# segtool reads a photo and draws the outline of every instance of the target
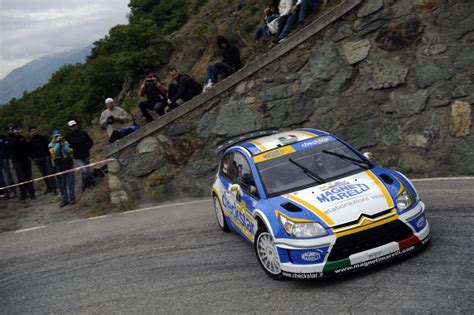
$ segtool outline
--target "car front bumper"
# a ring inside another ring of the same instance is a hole
[[[394,241],[366,250],[354,253],[345,258],[337,260],[329,261],[328,258],[337,238],[323,238],[317,241],[317,244],[311,244],[311,240],[297,240],[290,245],[287,241],[277,241],[276,244],[279,251],[281,261],[281,268],[283,275],[287,277],[300,279],[311,278],[317,278],[325,276],[337,275],[370,267],[416,251],[428,243],[431,237],[430,227],[428,222],[425,217],[424,209],[424,205],[421,201],[418,206],[405,214],[400,215],[399,220],[412,229],[413,233],[409,236],[400,240]],[[303,263],[297,263],[290,257],[295,257],[295,253],[300,257],[305,257],[307,261]],[[313,263],[307,263],[311,259],[316,260],[320,257],[320,260]],[[423,226],[419,225],[422,220]]]

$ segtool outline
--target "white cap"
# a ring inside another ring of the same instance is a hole
[[[74,120],[72,120],[68,122],[68,126],[71,127],[77,125],[76,121]]]
[[[115,101],[111,98],[107,98],[105,101],[106,105],[107,104]]]

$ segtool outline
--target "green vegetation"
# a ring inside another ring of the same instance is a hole
[[[167,64],[173,50],[172,44],[165,39],[166,35],[178,29],[186,22],[190,15],[198,10],[207,0],[130,0],[129,24],[116,26],[111,29],[106,37],[95,42],[91,54],[84,64],[68,65],[63,67],[54,74],[46,85],[29,93],[25,93],[20,100],[14,99],[0,109],[0,128],[13,121],[25,130],[31,125],[36,125],[44,132],[48,132],[54,129],[64,129],[67,121],[71,119],[77,119],[83,126],[89,124],[92,118],[96,117],[104,107],[103,102],[105,98],[115,96],[121,91],[123,82],[129,78],[135,79],[151,70]]]

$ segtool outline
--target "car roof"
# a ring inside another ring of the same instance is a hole
[[[290,143],[285,143],[285,139],[291,139],[291,144],[313,138],[330,135],[332,134],[316,129],[302,128],[289,131],[282,132],[274,134],[253,139],[242,143],[237,146],[247,149],[253,157],[254,156],[286,145]]]

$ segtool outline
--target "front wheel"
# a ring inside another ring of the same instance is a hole
[[[219,201],[218,197],[214,195],[214,208],[217,221],[219,226],[222,230],[226,232],[230,231],[224,216],[223,210],[221,207],[220,201]]]
[[[254,246],[257,257],[260,264],[264,270],[272,279],[279,280],[283,279],[280,260],[276,246],[275,247],[273,236],[263,227],[259,227],[257,232],[255,238]]]

